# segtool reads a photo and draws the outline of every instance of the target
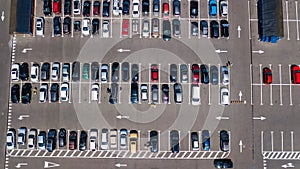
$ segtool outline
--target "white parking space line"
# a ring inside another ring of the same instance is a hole
[[[281,64],[279,64],[279,74],[280,88],[280,105],[283,105],[282,100],[282,83],[281,70]]]
[[[284,145],[283,138],[283,131],[281,131],[281,151],[283,151],[283,143]]]
[[[218,64],[219,69],[218,67],[219,72],[218,70],[219,77],[218,75],[219,81],[218,86],[219,90],[218,91],[222,90],[221,89],[221,82],[222,84],[221,79],[221,74],[222,76],[221,71],[221,66],[222,65]],[[217,93],[219,93],[218,96],[218,102],[219,100],[218,104],[221,105],[220,94],[220,92]]]
[[[67,143],[66,148],[67,146],[67,150],[69,150],[69,138],[68,138],[70,135],[70,130],[68,128],[67,133],[67,138],[66,139]],[[66,152],[65,156],[67,154]]]
[[[263,98],[263,92],[262,94],[263,90],[262,92],[263,88],[262,90],[263,85],[262,80],[262,64],[259,65],[260,70],[259,75],[260,73],[260,105],[263,105],[263,100],[262,102]]]
[[[88,90],[89,97],[88,102],[91,103],[91,84],[92,84],[91,80],[91,76],[92,74],[90,70],[89,72],[89,87],[88,85],[89,91]],[[88,64],[90,64],[89,67],[91,70],[91,63]]]
[[[264,151],[263,148],[264,143],[263,142],[264,138],[263,140],[264,136],[264,132],[262,130],[261,132],[261,151],[263,152]]]
[[[289,80],[289,86],[290,94],[289,92],[290,96],[290,105],[294,105],[292,103],[292,87],[291,80]],[[289,79],[291,79],[291,66],[289,63],[288,67],[289,65]]]
[[[208,101],[208,105],[211,105],[211,83],[209,79],[209,81],[208,88],[209,86],[208,91],[208,96],[209,94]],[[208,65],[209,75],[210,73],[210,67],[211,67],[209,63]],[[210,76],[209,78],[211,78]]]
[[[294,149],[294,145],[293,147],[294,142],[293,144],[294,140],[294,132],[292,131],[290,132],[291,136],[291,150],[293,153]]]
[[[70,78],[69,83],[69,100],[68,98],[69,102],[70,103],[71,103],[72,93],[72,84],[73,86],[72,79],[72,71],[73,71],[72,67],[72,63],[70,61],[69,65],[70,63],[69,77]],[[60,100],[59,98],[59,102],[60,104]]]
[[[273,137],[274,131],[269,132],[271,133],[271,151],[275,150],[274,149],[274,142]]]
[[[272,92],[272,85],[270,85],[270,103],[271,107],[273,104],[273,100],[272,95],[273,97]],[[272,66],[273,65],[269,64],[269,67],[272,72]]]
[[[140,145],[141,141],[141,139],[140,135],[141,137],[140,130],[138,130],[138,151],[140,151],[140,149],[141,143]]]
[[[192,132],[188,131],[188,151],[192,151],[190,150],[191,144],[191,133]]]
[[[289,15],[287,14],[289,14],[288,5],[288,1],[287,0],[285,1],[286,13],[286,17],[287,23],[286,21],[287,25],[287,40],[290,40],[289,31],[289,21],[288,23],[289,19]]]
[[[80,70],[79,83],[79,89],[78,90],[79,94],[78,99],[79,97],[78,103],[81,103],[81,81],[82,77],[81,79],[82,74],[81,69],[82,71],[82,64],[80,61],[80,65],[79,72]]]
[[[188,97],[189,95],[188,100],[188,104],[191,104],[191,66],[192,65],[188,64],[188,82],[189,86]]]
[[[295,1],[295,7],[296,5],[295,9],[296,15],[296,21],[297,19],[296,24],[297,30],[296,28],[297,32],[297,40],[300,40],[299,35],[299,26],[298,13],[298,1]]]
[[[120,31],[119,29],[120,36],[118,37],[122,38],[122,32],[123,20],[122,16],[123,16],[121,13],[120,20]]]
[[[249,39],[251,39],[251,18],[250,5],[250,1],[248,1],[248,31],[249,35],[248,33]]]

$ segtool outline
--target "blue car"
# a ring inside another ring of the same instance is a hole
[[[202,146],[203,150],[208,151],[210,150],[210,140],[209,131],[207,130],[203,130],[202,133]]]
[[[209,3],[209,13],[210,17],[216,17],[217,15],[217,4],[216,0],[210,0]]]

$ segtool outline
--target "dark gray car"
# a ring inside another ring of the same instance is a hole
[[[150,151],[155,153],[158,152],[158,132],[156,131],[150,131]]]
[[[218,68],[217,67],[213,65],[213,66],[210,67],[210,73],[211,79],[210,79],[212,84],[215,85],[219,84],[218,83]]]
[[[112,71],[111,78],[112,82],[118,82],[119,80],[119,66],[120,68],[119,63],[115,62],[112,64]]]
[[[176,130],[172,130],[170,133],[170,139],[171,147],[171,151],[174,153],[179,153],[179,132]]]
[[[171,64],[170,67],[170,81],[172,82],[176,82],[177,80],[177,65],[175,64]]]
[[[186,64],[181,64],[180,67],[180,74],[181,82],[183,83],[187,83],[188,81],[188,68]]]
[[[129,80],[129,63],[128,62],[124,62],[123,64],[122,62],[122,79],[124,82],[128,82]]]
[[[172,26],[173,24],[173,35],[176,36],[180,36],[181,32],[180,27],[180,20],[178,19],[173,19]]]
[[[118,103],[118,84],[116,83],[112,83],[111,86],[110,92],[109,103],[114,104]]]

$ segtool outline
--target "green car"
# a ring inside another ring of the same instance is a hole
[[[86,62],[83,66],[82,78],[84,79],[88,79],[89,77],[89,64],[87,63]]]

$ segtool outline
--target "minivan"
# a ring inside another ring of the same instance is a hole
[[[200,103],[200,89],[199,85],[192,85],[192,105],[199,105]]]

